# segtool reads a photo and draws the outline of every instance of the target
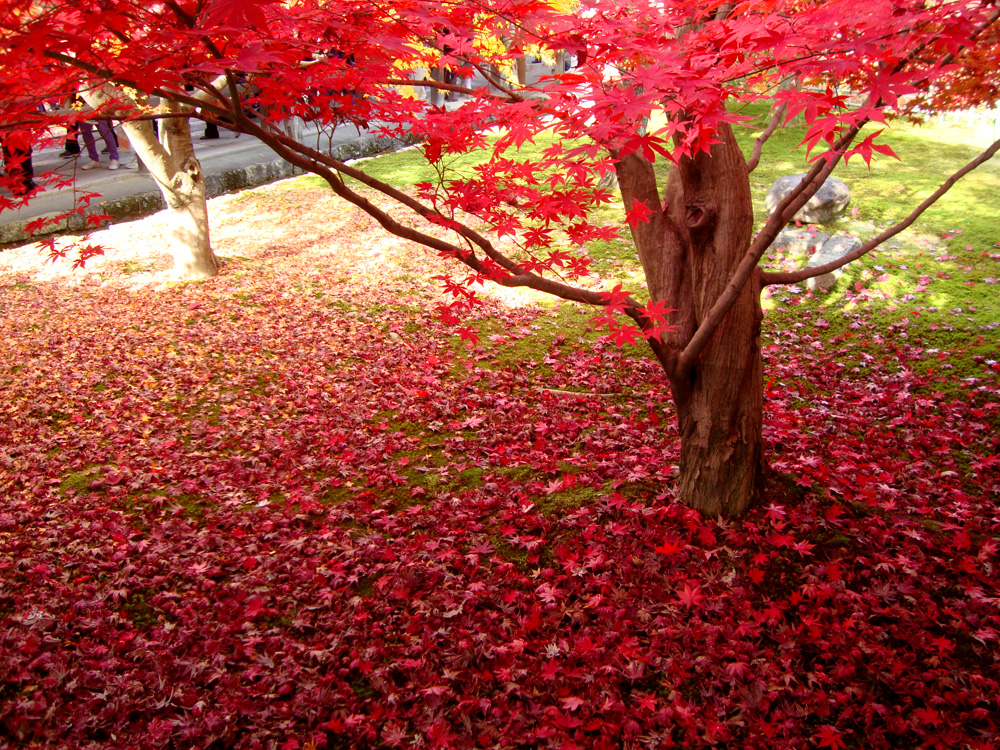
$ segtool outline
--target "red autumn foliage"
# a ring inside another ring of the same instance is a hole
[[[337,195],[368,212],[387,230],[453,259],[463,272],[450,282],[456,297],[439,312],[456,323],[474,312],[478,282],[530,288],[568,300],[611,308],[628,319],[608,324],[619,344],[645,339],[667,376],[681,430],[680,484],[687,503],[710,515],[737,515],[761,500],[768,460],[763,451],[759,296],[764,286],[796,282],[834,269],[821,267],[778,273],[757,267],[774,238],[841,162],[854,156],[892,155],[891,147],[861,133],[867,125],[920,111],[997,102],[995,67],[1000,11],[993,2],[906,3],[895,0],[648,1],[585,0],[577,5],[521,0],[458,3],[429,0],[374,5],[319,1],[80,0],[56,6],[27,0],[0,3],[1,126],[44,140],[47,126],[72,123],[82,115],[62,109],[39,114],[37,104],[78,91],[93,107],[126,120],[191,115],[258,138],[289,163],[322,177]],[[748,176],[772,127],[763,132],[748,162],[735,144],[744,104],[773,104],[775,128],[800,113],[808,124],[804,143],[814,165],[759,229],[755,229]],[[282,126],[293,116],[327,128],[347,124],[418,144],[439,178],[413,196],[324,151],[321,141],[298,141]],[[645,273],[648,302],[625,290],[613,295],[578,284],[590,264],[566,250],[615,235],[592,211],[612,198],[601,179],[613,170],[618,177],[626,220]],[[194,246],[173,251],[185,273],[212,276],[218,268],[204,232],[199,170],[191,161],[168,158],[185,150],[182,136],[164,148],[143,127],[150,162],[162,163],[166,197]],[[501,78],[498,71],[512,66],[528,46],[578,62],[530,88]],[[948,191],[953,183],[1000,151],[998,140],[941,185],[904,220],[831,265],[844,265],[890,238]],[[399,220],[355,188],[361,184],[450,232],[442,236]],[[463,80],[471,70],[489,84],[476,89],[437,78],[412,80],[417,69],[450,71]],[[409,96],[413,88],[468,97],[458,108]],[[549,138],[540,155],[518,158],[518,145]],[[452,162],[476,151],[483,162],[452,171]],[[657,159],[677,166],[664,181],[652,168]],[[153,110],[149,96],[173,101],[170,111]],[[466,324],[461,336],[473,344],[477,334]],[[647,303],[670,313],[658,321]]]
[[[770,504],[734,521],[708,520],[671,496],[672,469],[680,453],[659,368],[619,347],[558,336],[540,356],[512,365],[506,352],[545,321],[544,311],[489,303],[476,317],[496,316],[505,334],[468,349],[434,318],[436,296],[404,274],[417,262],[410,250],[385,261],[363,216],[345,216],[341,241],[300,231],[333,210],[307,195],[244,203],[245,223],[214,229],[221,251],[238,248],[243,258],[203,285],[126,288],[128,264],[98,268],[72,286],[5,273],[0,331],[6,350],[0,377],[0,746],[88,748],[503,747],[992,748],[999,742],[1000,472],[996,432],[1000,374],[989,361],[967,382],[948,368],[976,354],[932,351],[900,338],[889,357],[872,317],[855,311],[839,353],[816,348],[813,325],[768,335],[767,444],[791,482],[769,487]],[[265,228],[276,209],[296,211],[302,220],[282,237]],[[863,377],[845,371],[845,355],[868,363]]]

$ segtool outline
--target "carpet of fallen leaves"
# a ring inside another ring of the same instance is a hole
[[[678,450],[665,383],[650,359],[564,331],[536,359],[511,364],[508,350],[539,332],[545,309],[493,300],[480,314],[495,333],[470,350],[435,319],[434,261],[385,237],[370,221],[313,193],[271,190],[213,201],[215,245],[227,264],[217,279],[186,285],[159,284],[158,219],[113,228],[103,239],[109,255],[71,274],[20,249],[0,255],[0,720],[0,746],[71,748],[811,748],[997,748],[1000,734],[1000,467],[997,432],[1000,378],[992,361],[958,388],[936,352],[872,336],[864,313],[836,346],[818,346],[811,326],[773,334],[767,349],[767,440],[776,469],[768,505],[737,521],[706,521],[674,501],[671,483]],[[843,362],[845,350],[864,365],[859,374]]]

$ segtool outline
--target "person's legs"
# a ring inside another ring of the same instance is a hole
[[[88,155],[92,162],[99,163],[100,157],[96,147],[95,140],[93,132],[93,128],[90,122],[82,119],[79,123],[79,127]]]
[[[109,156],[110,162],[117,164],[119,160],[119,155],[118,146],[116,142],[111,124],[106,120],[98,120],[96,123],[99,134],[101,135],[106,145]]]
[[[79,145],[77,136],[79,128],[75,124],[67,127],[66,137],[64,141],[64,150],[59,156],[65,158],[71,156],[79,155],[81,150]]]
[[[17,196],[25,196],[37,187],[33,180],[32,150],[30,146],[25,147],[18,143],[16,138],[12,138],[10,143],[6,138],[3,144],[3,158],[8,176],[17,181],[11,187],[12,192]]]

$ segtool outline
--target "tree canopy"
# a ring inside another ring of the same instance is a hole
[[[443,280],[453,299],[440,313],[457,324],[475,303],[477,282],[529,288],[608,310],[601,318],[619,342],[645,338],[669,376],[689,452],[682,461],[684,492],[695,506],[713,514],[739,512],[758,498],[764,463],[760,451],[759,291],[764,285],[802,281],[856,259],[910,224],[958,179],[998,151],[1000,140],[944,183],[905,219],[841,259],[816,268],[789,272],[761,270],[758,263],[780,230],[842,161],[894,155],[878,128],[890,119],[950,107],[989,104],[997,99],[998,8],[995,2],[802,1],[729,2],[585,0],[571,7],[539,0],[500,0],[474,3],[233,0],[146,3],[100,0],[48,3],[4,2],[0,67],[7,96],[0,115],[6,126],[36,133],[76,115],[36,112],[38,103],[110,81],[130,98],[104,98],[97,109],[122,117],[196,116],[259,138],[287,161],[324,178],[338,195],[369,213],[387,230],[455,259],[463,270]],[[322,144],[298,142],[281,127],[293,116],[331,127],[347,122],[418,144],[440,178],[402,191],[323,151]],[[813,162],[806,177],[755,231],[747,177],[773,130],[800,114],[809,126],[803,143]],[[580,285],[590,261],[575,249],[618,235],[619,228],[593,219],[592,210],[612,198],[602,179],[612,171],[619,176],[626,222],[645,271],[648,293]],[[577,64],[531,88],[512,83],[504,72],[526,46],[570,56]],[[732,137],[744,104],[763,101],[772,104],[775,117],[746,160]],[[425,73],[438,67],[478,72],[490,85],[476,90]],[[449,231],[444,235],[392,217],[374,193]],[[461,107],[436,106],[413,94],[427,88],[470,97]],[[451,173],[451,158],[475,151],[486,154],[470,171]],[[537,158],[519,158],[517,146],[544,140],[548,145]],[[741,400],[740,413],[720,414],[717,403]],[[720,489],[722,466],[745,466]],[[652,165],[664,160],[675,166],[663,182]],[[159,110],[151,96],[173,103]]]

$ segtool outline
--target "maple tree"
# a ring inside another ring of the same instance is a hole
[[[444,280],[455,301],[440,310],[446,320],[458,322],[479,303],[473,287],[482,281],[527,288],[606,309],[598,318],[618,341],[646,340],[669,380],[681,434],[679,493],[692,506],[710,515],[739,514],[759,498],[767,466],[762,447],[763,378],[759,338],[761,289],[767,285],[797,282],[855,260],[906,227],[958,179],[1000,150],[999,141],[953,176],[902,221],[838,261],[813,269],[785,272],[763,270],[758,263],[779,231],[843,160],[892,152],[864,127],[915,110],[995,101],[998,6],[993,2],[909,3],[898,0],[803,2],[583,2],[572,14],[539,0],[382,3],[170,0],[147,4],[122,0],[43,3],[9,0],[5,4],[4,55],[38,76],[84,76],[197,109],[196,116],[256,137],[294,165],[323,177],[336,194],[373,216],[385,229],[463,263],[469,272]],[[279,124],[296,115],[325,127],[348,122],[417,142],[441,178],[407,192],[284,133]],[[648,304],[622,288],[600,289],[586,283],[588,258],[568,250],[616,236],[617,230],[592,219],[592,209],[611,200],[600,179],[612,169],[618,176],[626,219],[647,279]],[[748,178],[773,128],[801,113],[814,166],[755,234]],[[481,42],[511,33],[519,42],[574,55],[579,65],[531,91],[493,75],[522,49]],[[746,160],[731,130],[741,121],[740,102],[773,101],[776,116]],[[471,65],[491,83],[477,91],[438,81],[411,81],[411,68]],[[444,90],[472,97],[453,111],[428,106],[408,93],[411,88]],[[482,149],[488,156],[469,173],[449,174],[449,158]],[[379,199],[400,205],[437,226],[434,231],[393,217]],[[515,149],[528,141],[549,143],[539,158],[519,159]],[[673,165],[661,185],[653,163],[665,160]],[[804,85],[791,88],[779,85],[791,74]]]
[[[430,258],[412,243],[386,243],[377,222],[319,186],[274,186],[212,201],[213,239],[230,262],[218,276],[199,285],[161,283],[168,262],[146,239],[166,226],[163,215],[103,230],[94,239],[115,249],[80,272],[46,261],[30,246],[0,256],[0,524],[0,745],[120,748],[566,747],[787,748],[994,748],[1000,738],[1000,506],[1000,365],[996,360],[998,326],[973,334],[887,329],[885,312],[845,299],[804,302],[798,294],[776,295],[765,319],[765,365],[776,380],[769,391],[764,436],[793,485],[738,519],[709,519],[671,497],[672,468],[680,457],[665,374],[653,358],[593,337],[555,336],[565,321],[588,313],[486,299],[468,318],[484,332],[480,346],[467,350],[434,313],[440,297],[431,277],[447,272],[449,258]],[[965,313],[928,312],[930,301],[974,280],[985,298],[1000,274],[1000,251],[974,272],[928,281],[928,294],[899,308],[960,329]],[[914,277],[913,251],[883,252],[878,261],[896,278]],[[513,362],[509,348],[537,342],[540,328],[546,345]],[[996,320],[997,305],[984,305],[977,322]],[[291,211],[296,224],[273,221]]]

